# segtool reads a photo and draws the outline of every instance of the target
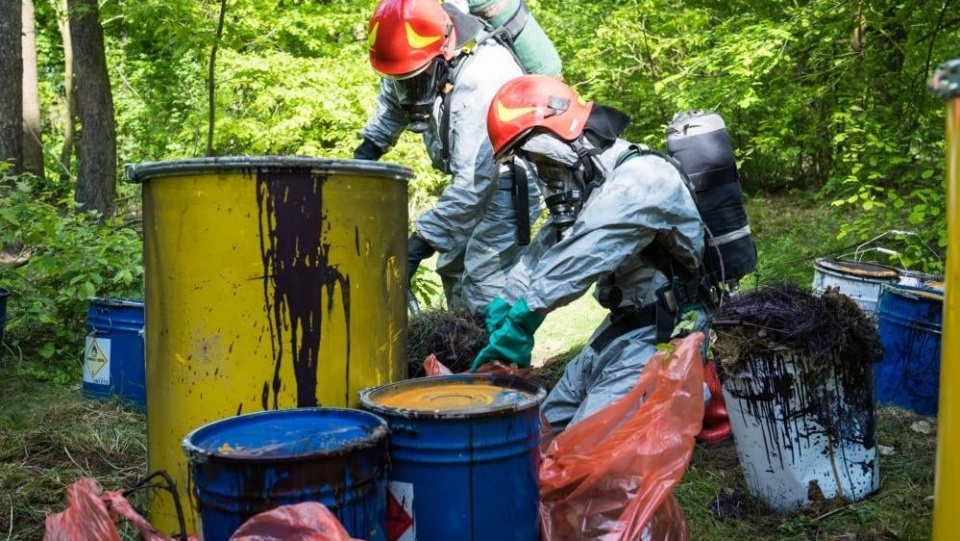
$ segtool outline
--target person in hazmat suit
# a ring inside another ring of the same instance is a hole
[[[487,117],[488,131],[497,159],[520,153],[536,165],[551,217],[509,275],[504,290],[486,309],[486,324],[491,333],[488,344],[476,357],[472,369],[495,360],[529,367],[535,332],[549,312],[582,296],[596,283],[596,300],[610,311],[581,352],[570,364],[541,407],[554,432],[559,432],[627,393],[638,380],[640,371],[661,342],[668,342],[676,325],[684,320],[692,329],[705,330],[708,316],[702,305],[703,285],[701,266],[704,249],[704,227],[694,199],[678,168],[665,156],[634,145],[620,137],[630,118],[612,107],[585,102],[572,88],[553,78],[531,75],[508,81],[493,98]]]
[[[469,14],[466,2],[439,2],[435,0],[381,0],[368,24],[369,63],[382,78],[376,109],[360,133],[363,140],[354,153],[355,159],[377,160],[395,144],[404,129],[421,134],[434,167],[452,176],[435,206],[418,217],[408,243],[407,279],[411,279],[422,261],[439,252],[436,269],[443,284],[448,307],[481,312],[503,287],[506,271],[517,262],[522,246],[529,243],[529,224],[538,217],[543,207],[533,170],[520,160],[496,163],[485,126],[486,111],[494,94],[504,83],[525,73],[509,44],[490,35],[491,28],[479,18]]]

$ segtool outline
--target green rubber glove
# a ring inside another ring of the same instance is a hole
[[[546,316],[530,310],[524,299],[520,299],[509,311],[500,327],[491,333],[488,344],[484,349],[479,352],[471,366],[471,371],[475,371],[483,364],[497,360],[510,364],[515,364],[522,368],[530,367],[532,350],[534,346],[534,334]]]
[[[506,318],[512,306],[500,297],[495,297],[487,307],[485,313],[485,323],[488,333],[492,334],[500,327]]]

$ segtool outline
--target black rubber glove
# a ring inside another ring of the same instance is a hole
[[[435,250],[420,236],[415,233],[410,236],[408,243],[407,276],[409,283],[420,264],[422,260],[428,258],[434,254]]]
[[[365,138],[361,144],[354,150],[354,159],[377,161],[383,156],[384,151],[374,143],[368,139]]]

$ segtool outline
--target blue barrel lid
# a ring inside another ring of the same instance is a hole
[[[360,394],[360,401],[362,406],[376,413],[407,418],[470,418],[503,415],[538,407],[546,395],[546,389],[534,382],[523,378],[485,374],[458,374],[411,379],[364,390]]]
[[[181,444],[190,461],[203,462],[214,460],[220,462],[280,462],[342,455],[373,446],[386,438],[388,431],[387,423],[376,415],[356,409],[318,407],[257,412],[219,420],[195,429],[186,436]]]
[[[887,283],[882,285],[883,290],[902,297],[917,299],[922,299],[942,302],[944,298],[944,290],[942,282],[936,282],[931,281],[918,285],[909,285],[893,283]]]
[[[306,170],[318,175],[345,175],[393,178],[406,181],[414,177],[411,169],[397,164],[364,160],[336,159],[329,159],[299,156],[235,156],[233,157],[200,158],[131,164],[125,165],[125,179],[130,182],[143,182],[152,178],[229,172],[234,171],[255,173],[266,172],[301,172]]]
[[[137,299],[109,298],[111,297],[90,297],[88,300],[90,304],[101,306],[124,307],[144,307],[144,301]]]

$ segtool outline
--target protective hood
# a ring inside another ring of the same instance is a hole
[[[573,149],[570,144],[559,139],[552,135],[543,133],[531,137],[522,145],[521,149],[526,152],[531,154],[535,154],[570,167],[573,167],[579,163],[579,157]]]
[[[482,23],[477,17],[473,16],[462,10],[452,2],[448,1],[440,5],[450,17],[456,31],[455,34],[456,40],[455,49],[458,50],[475,38],[479,34],[483,27]]]
[[[631,121],[630,117],[624,113],[612,107],[595,103],[584,126],[584,130],[592,134],[599,139],[600,146],[604,149],[617,140]]]

